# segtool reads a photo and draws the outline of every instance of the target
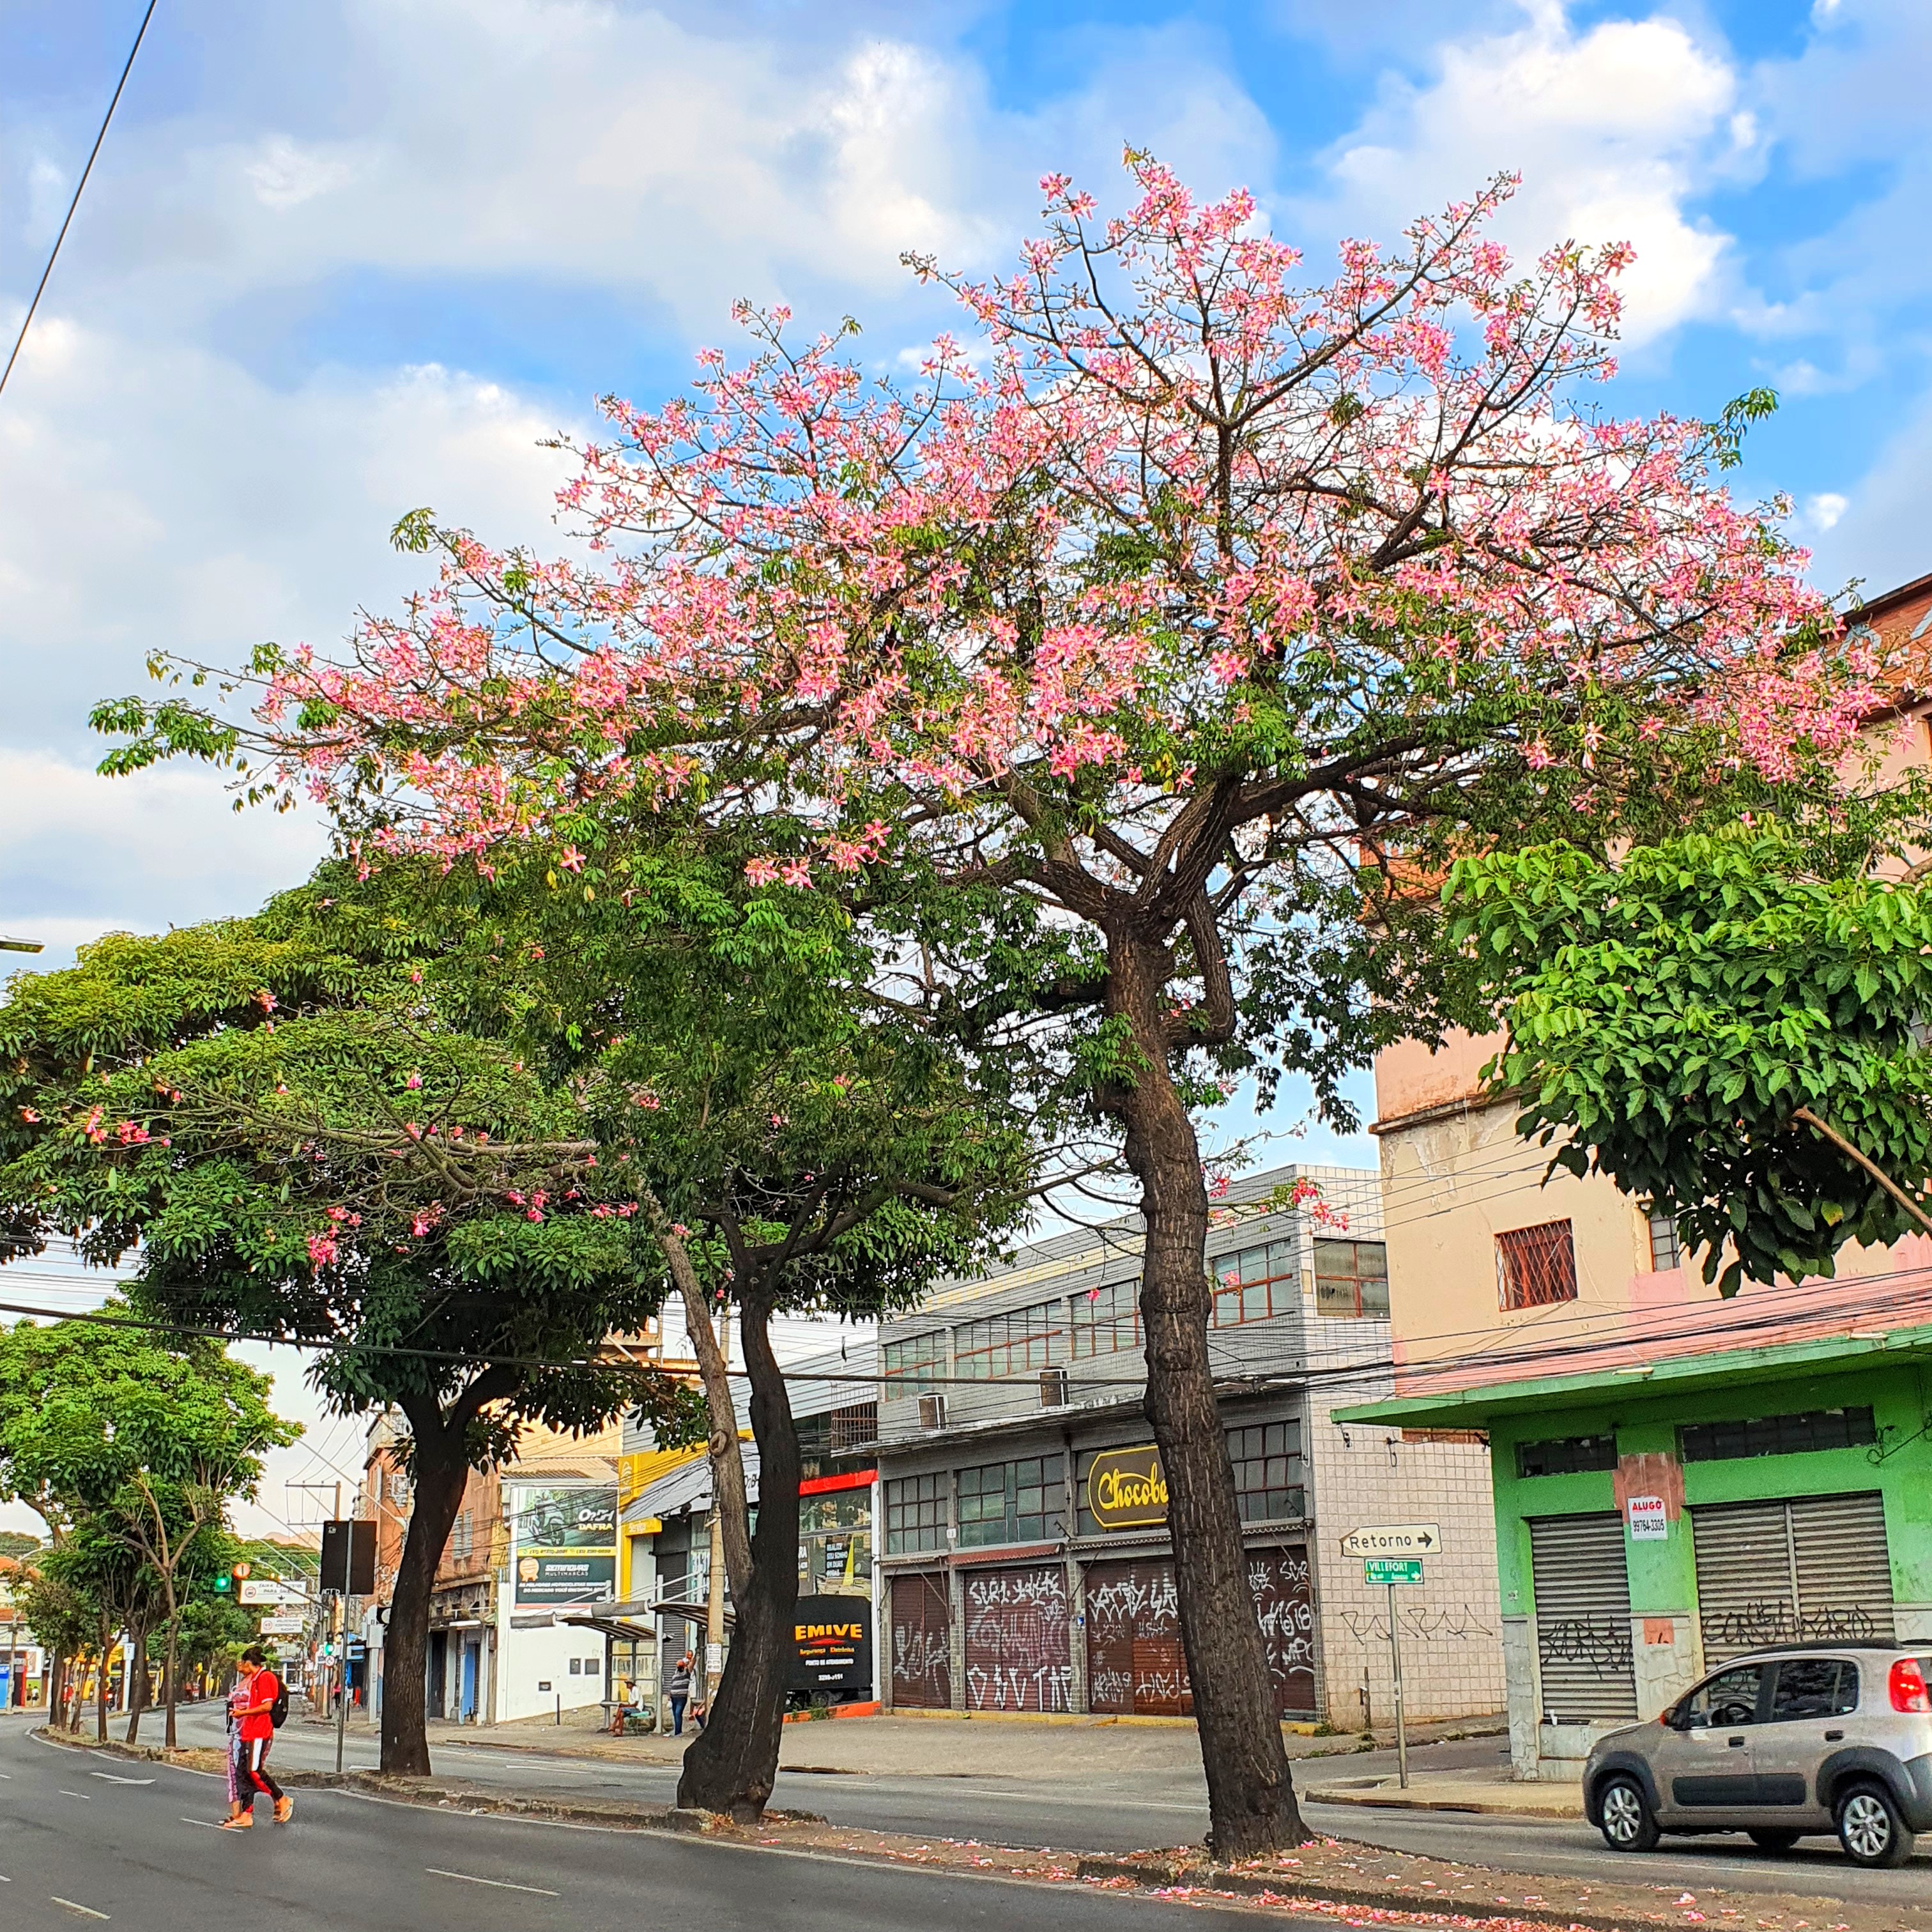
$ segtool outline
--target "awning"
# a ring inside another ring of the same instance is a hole
[[[712,1494],[712,1474],[709,1456],[700,1454],[674,1468],[645,1487],[623,1508],[622,1520],[627,1527],[650,1518],[666,1519],[687,1509],[710,1509]],[[758,1498],[759,1462],[756,1446],[750,1442],[742,1442],[740,1449],[749,1502]]]
[[[560,1624],[595,1629],[610,1636],[628,1640],[658,1634],[652,1618],[668,1616],[700,1628],[708,1623],[708,1605],[679,1600],[632,1600],[568,1613],[560,1610],[555,1620]],[[728,1601],[724,1609],[724,1621],[728,1628],[736,1621]]]

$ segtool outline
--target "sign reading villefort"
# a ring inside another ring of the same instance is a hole
[[[1168,1492],[1157,1447],[1150,1444],[1124,1449],[1102,1450],[1096,1454],[1090,1467],[1087,1484],[1088,1510],[1099,1529],[1107,1531],[1162,1526],[1168,1521]]]

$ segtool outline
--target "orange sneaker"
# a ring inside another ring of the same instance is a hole
[[[254,1821],[252,1810],[238,1812],[224,1820],[219,1828],[225,1830],[236,1830],[252,1828]]]
[[[273,1815],[274,1822],[278,1824],[286,1824],[292,1816],[293,1804],[292,1797],[285,1793],[274,1804]]]

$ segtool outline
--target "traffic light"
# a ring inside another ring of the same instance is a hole
[[[215,1592],[220,1594],[229,1593],[232,1588],[232,1580],[230,1574],[224,1573],[218,1574],[213,1578],[212,1587]]]

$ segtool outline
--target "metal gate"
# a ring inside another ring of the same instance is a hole
[[[1700,1623],[1707,1667],[1753,1648],[1803,1640],[1891,1642],[1894,1636],[1891,1571],[1881,1494],[1865,1492],[1696,1507],[1691,1511]]]
[[[1278,1713],[1305,1716],[1316,1714],[1315,1663],[1315,1623],[1310,1567],[1305,1545],[1252,1547],[1246,1552],[1249,1578],[1275,1691]]]
[[[1174,1565],[1169,1558],[1095,1563],[1085,1573],[1085,1600],[1089,1708],[1093,1712],[1130,1714],[1186,1715],[1193,1708],[1180,1638]]]
[[[1637,1710],[1633,1664],[1630,1597],[1623,1524],[1619,1514],[1611,1513],[1531,1520],[1532,1569],[1543,1714],[1548,1722],[1577,1723],[1600,1719],[1636,1718]]]
[[[947,1708],[951,1704],[950,1604],[944,1575],[900,1574],[891,1579],[890,1670],[892,1703],[896,1708]]]
[[[966,1707],[974,1711],[1067,1712],[1072,1708],[1072,1675],[1068,1599],[1064,1566],[1057,1564],[966,1572],[964,1577]]]

